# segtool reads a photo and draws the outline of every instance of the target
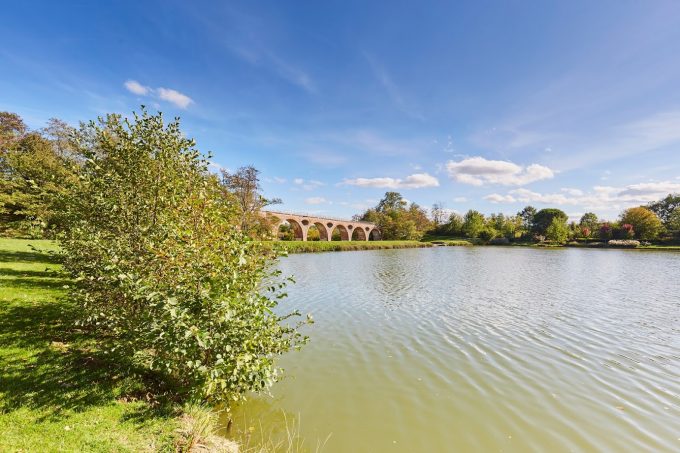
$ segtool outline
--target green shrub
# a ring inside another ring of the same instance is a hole
[[[86,321],[113,350],[150,368],[190,399],[218,403],[238,399],[247,392],[263,390],[278,377],[273,358],[306,341],[297,330],[299,322],[291,322],[299,313],[279,317],[273,311],[283,294],[283,283],[268,267],[270,252],[266,252],[259,243],[248,240],[238,227],[238,216],[233,200],[222,190],[216,177],[207,172],[207,160],[195,149],[193,141],[183,137],[177,120],[165,126],[161,115],[151,115],[144,111],[129,121],[113,114],[83,127],[79,133],[77,143],[84,160],[79,187],[66,201],[69,228],[61,235],[61,244],[65,252],[65,266],[77,280],[76,296],[85,310]],[[263,286],[272,292],[260,292]]]

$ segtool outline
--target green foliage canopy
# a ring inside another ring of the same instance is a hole
[[[553,223],[553,219],[557,219],[566,225],[568,218],[567,214],[562,211],[562,210],[554,208],[546,208],[536,212],[533,218],[533,232],[540,235],[546,236],[548,227]]]
[[[651,210],[645,207],[636,207],[625,210],[621,215],[620,223],[632,225],[636,238],[644,240],[652,240],[657,238],[663,227],[662,223],[658,216]]]
[[[69,225],[60,238],[66,258],[65,266],[78,281],[74,294],[86,312],[86,321],[106,339],[111,349],[134,359],[158,373],[192,399],[221,403],[240,398],[247,392],[265,389],[277,379],[274,357],[300,345],[305,340],[297,330],[296,312],[281,317],[274,312],[284,287],[276,273],[269,270],[267,254],[257,242],[249,241],[240,227],[240,213],[234,199],[226,196],[218,178],[207,171],[208,161],[181,132],[178,120],[165,125],[161,114],[152,115],[144,111],[129,121],[113,114],[82,127],[77,136],[78,151],[85,157],[78,187],[65,197]]]
[[[387,192],[383,198],[379,202],[375,208],[369,209],[361,215],[356,217],[357,220],[372,222],[378,225],[383,240],[418,240],[431,227],[431,223],[424,209],[414,203],[408,204],[398,192]]]

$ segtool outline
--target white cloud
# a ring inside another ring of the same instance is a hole
[[[477,157],[466,158],[460,161],[455,161],[451,160],[447,162],[446,167],[449,177],[458,182],[478,186],[486,184],[517,185],[524,185],[533,182],[545,179],[550,179],[554,177],[554,172],[549,168],[538,164],[534,164],[524,167],[508,161],[489,160],[477,155]]]
[[[483,198],[493,203],[512,203],[516,202],[563,206],[580,206],[587,210],[596,209],[608,211],[618,210],[633,206],[645,204],[662,198],[668,194],[680,192],[680,183],[665,181],[633,184],[623,187],[595,186],[588,193],[577,189],[564,189],[559,193],[539,193],[523,188],[511,190],[505,195],[494,193]]]
[[[465,197],[455,197],[453,201],[457,203],[462,203],[467,202],[467,198]]]
[[[306,191],[312,191],[326,184],[322,182],[317,180],[305,180],[302,178],[295,178],[293,181],[295,185],[300,187]]]
[[[127,90],[135,94],[140,95],[147,95],[152,89],[146,86],[145,86],[134,80],[127,80],[124,84]]]
[[[158,97],[163,100],[170,102],[183,109],[187,108],[194,101],[186,95],[175,90],[161,87],[157,89]]]
[[[124,83],[125,88],[132,93],[142,96],[151,96],[171,103],[180,108],[185,109],[194,102],[190,97],[176,90],[162,87],[155,89],[144,85],[134,80],[129,80]]]
[[[657,198],[661,195],[665,195],[671,193],[680,192],[680,184],[669,182],[651,182],[649,183],[640,183],[627,186],[625,190],[620,194],[627,196],[649,197],[650,196]]]
[[[309,205],[315,205],[324,204],[328,202],[325,198],[321,197],[311,197],[306,199],[305,198],[305,203]]]
[[[416,173],[418,174],[413,174],[403,179],[387,177],[367,178],[345,179],[342,184],[364,187],[399,189],[414,189],[432,187],[439,187],[439,182],[437,178],[426,173]]]
[[[502,195],[494,193],[486,196],[485,195],[484,199],[493,203],[512,203],[516,201],[516,199],[511,195]]]
[[[583,195],[583,191],[579,189],[571,188],[562,188],[561,191],[567,193],[568,195],[575,196],[581,196]]]

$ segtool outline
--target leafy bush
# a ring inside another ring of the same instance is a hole
[[[77,135],[77,145],[85,160],[78,189],[66,199],[68,226],[60,238],[66,257],[65,266],[77,279],[76,296],[86,311],[86,320],[114,350],[149,367],[191,399],[219,403],[237,399],[249,391],[259,391],[271,385],[278,377],[273,358],[306,341],[297,330],[296,313],[280,317],[272,312],[283,294],[283,283],[268,267],[270,252],[246,238],[238,226],[239,218],[234,202],[207,169],[208,162],[181,133],[178,120],[164,126],[162,115],[151,115],[145,111],[130,121],[113,114],[83,127]],[[260,292],[263,286],[272,292]]]
[[[498,235],[496,230],[492,229],[493,228],[486,227],[481,230],[478,235],[479,238],[486,242],[490,241],[496,237]]]
[[[643,240],[652,240],[657,238],[663,228],[662,223],[658,216],[650,209],[643,207],[635,207],[625,210],[621,215],[621,223],[631,225],[636,237]]]
[[[558,243],[563,243],[567,241],[569,233],[569,230],[563,219],[558,216],[554,216],[546,230],[546,240]]]

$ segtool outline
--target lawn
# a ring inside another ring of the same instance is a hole
[[[121,363],[115,363],[97,347],[90,333],[76,327],[77,312],[64,287],[71,282],[62,273],[58,257],[49,253],[57,247],[48,241],[0,239],[0,451],[50,452],[55,451],[174,451],[176,438],[175,430],[179,427],[177,408],[148,392],[149,386]]]

